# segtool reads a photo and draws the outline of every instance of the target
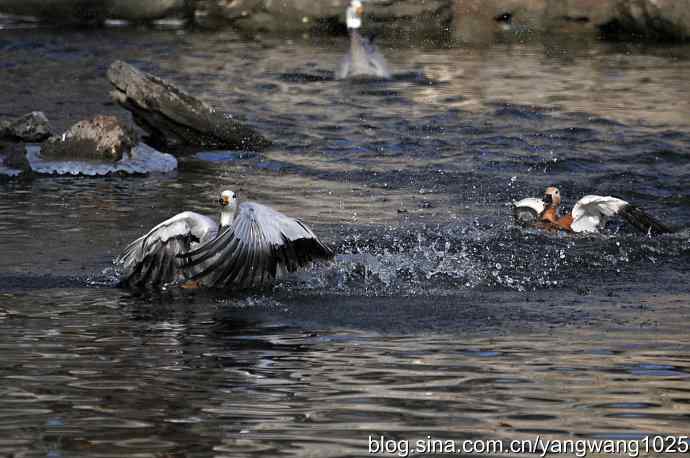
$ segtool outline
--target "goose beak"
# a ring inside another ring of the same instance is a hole
[[[548,206],[552,204],[553,203],[553,199],[551,195],[552,194],[545,194],[542,200],[544,203],[544,204]]]

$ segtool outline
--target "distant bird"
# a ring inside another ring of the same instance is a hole
[[[586,195],[577,202],[571,213],[563,216],[559,216],[558,209],[561,202],[560,191],[554,187],[547,187],[543,199],[533,198],[526,198],[519,201],[513,202],[513,213],[516,223],[525,226],[531,226],[548,230],[559,230],[577,233],[596,233],[604,227],[609,218],[619,216],[642,233],[656,235],[673,232],[669,227],[663,224],[639,208],[621,199],[609,196]]]
[[[286,271],[292,272],[314,261],[331,259],[333,254],[301,220],[291,218],[266,206],[251,202],[246,202],[238,206],[237,194],[227,190],[222,192],[219,202],[221,206],[220,224],[201,214],[188,211],[179,214],[159,224],[146,234],[129,244],[114,261],[122,284],[132,287],[160,287],[170,285],[186,287],[241,288],[268,284]]]
[[[362,36],[359,32],[362,22],[362,18],[364,10],[363,4],[361,0],[352,0],[346,11],[346,18],[347,26],[350,36],[350,47],[349,51],[342,60],[336,73],[336,79],[343,79],[353,77],[372,77],[386,79],[391,77],[387,62],[372,41]]]

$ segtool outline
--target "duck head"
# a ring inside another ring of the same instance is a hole
[[[561,202],[561,198],[559,189],[555,187],[551,186],[546,189],[542,200],[544,203],[546,208],[558,208]]]
[[[350,4],[347,9],[346,14],[347,29],[360,29],[362,22],[362,18],[364,11],[363,5],[361,0],[351,0]]]

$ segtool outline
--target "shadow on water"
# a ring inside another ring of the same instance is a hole
[[[663,49],[594,43],[578,46],[557,43],[445,49],[404,48],[378,43],[395,72],[392,81],[335,82],[332,72],[347,46],[344,39],[287,42],[269,38],[249,42],[231,32],[155,31],[134,28],[62,31],[40,29],[0,31],[1,117],[43,108],[59,130],[94,113],[124,115],[110,100],[104,74],[111,61],[121,58],[167,78],[246,120],[273,140],[275,146],[259,154],[230,151],[183,151],[178,173],[135,178],[45,178],[0,184],[0,412],[0,428],[10,439],[0,439],[0,454],[19,456],[259,456],[264,455],[367,456],[367,436],[383,434],[392,439],[445,439],[637,438],[650,433],[685,433],[690,412],[688,318],[690,258],[690,136],[687,95],[690,47]],[[125,244],[172,214],[188,209],[211,215],[221,187],[304,219],[339,253],[335,262],[287,277],[268,290],[229,293],[174,290],[145,295],[114,287],[110,260]],[[567,208],[585,193],[613,194],[634,202],[681,231],[651,240],[614,223],[604,235],[575,237],[518,229],[510,224],[510,201],[539,194],[552,183],[560,185]]]

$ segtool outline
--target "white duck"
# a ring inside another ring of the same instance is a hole
[[[266,206],[251,202],[246,202],[238,206],[237,196],[233,191],[222,191],[220,201],[221,207],[220,224],[206,216],[190,211],[183,212],[159,224],[143,236],[130,243],[114,261],[122,283],[134,287],[157,287],[169,285],[179,285],[187,287],[241,288],[269,283],[285,271],[291,272],[316,260],[332,259],[333,254],[301,220],[291,218]]]
[[[349,51],[342,60],[336,72],[336,79],[343,79],[353,77],[372,77],[386,79],[391,77],[386,60],[373,43],[368,39],[362,36],[359,32],[362,22],[362,18],[364,10],[363,4],[361,0],[352,0],[346,11],[346,18],[347,26],[350,37],[350,47]]]
[[[518,224],[538,227],[538,228],[578,233],[595,233],[600,231],[611,217],[618,216],[640,231],[650,235],[656,235],[673,232],[672,230],[639,208],[621,199],[609,196],[587,195],[577,201],[571,213],[563,216],[558,215],[558,208],[561,202],[560,191],[555,187],[547,187],[543,199],[533,198],[526,198],[519,201],[513,202],[513,215]]]

